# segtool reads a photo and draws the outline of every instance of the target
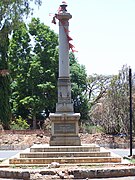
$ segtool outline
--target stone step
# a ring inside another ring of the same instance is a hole
[[[62,158],[58,157],[60,158],[20,158],[16,159],[18,158],[9,159],[9,164],[38,164],[36,165],[43,164],[51,164],[52,162],[56,162],[62,164],[66,164],[73,163],[71,164],[82,163],[119,163],[121,162],[121,158],[119,157],[60,157]]]
[[[107,157],[111,156],[111,153],[109,152],[31,152],[29,153],[20,153],[20,158],[45,158],[49,157],[47,158],[52,157],[50,158],[56,157],[54,158],[59,157]]]
[[[75,146],[56,146],[40,145],[34,145],[30,148],[30,152],[100,152],[100,147],[98,145],[92,144],[88,144],[90,145]]]

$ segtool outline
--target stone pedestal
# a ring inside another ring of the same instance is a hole
[[[80,146],[81,144],[80,137],[78,135],[79,129],[78,125],[78,121],[80,117],[80,114],[78,113],[52,113],[51,112],[50,117],[52,123],[51,132],[52,130],[52,135],[50,139],[50,146]]]

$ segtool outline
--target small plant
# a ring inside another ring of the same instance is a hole
[[[11,168],[16,168],[18,167],[14,164],[9,167]]]
[[[30,125],[28,124],[26,120],[22,119],[22,118],[20,115],[18,118],[11,122],[10,128],[13,130],[24,130],[29,129]]]
[[[39,168],[38,164],[37,166],[32,166],[32,169],[38,169]]]

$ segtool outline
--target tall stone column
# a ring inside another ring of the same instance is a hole
[[[67,35],[69,32],[69,19],[73,18],[72,17],[71,14],[66,12],[67,11],[62,11],[62,13],[59,13],[57,16],[58,21],[59,19],[59,77],[68,77],[69,79],[69,46],[68,42]],[[63,4],[62,6],[64,6]]]
[[[58,102],[56,105],[56,113],[51,113],[50,116],[52,123],[51,131],[52,135],[50,139],[50,145],[58,146],[62,145],[63,146],[78,146],[81,144],[80,139],[78,135],[79,128],[78,125],[78,121],[80,117],[80,113],[74,113],[73,104],[71,100],[71,85],[70,78],[69,57],[69,46],[68,33],[69,21],[72,17],[73,16],[69,13],[68,13],[66,9],[67,6],[64,2],[61,6],[60,4],[60,10],[58,14],[56,14],[56,17],[59,21],[59,68],[58,89]]]
[[[64,4],[60,6],[61,8],[61,9],[60,13],[57,14],[57,18],[59,21],[59,71],[58,88],[58,102],[56,106],[56,112],[73,112],[73,105],[71,102],[71,85],[70,78],[69,61],[69,42],[67,36],[67,35],[69,31],[69,19],[73,18],[72,17],[70,13],[67,13],[66,7],[68,6]]]

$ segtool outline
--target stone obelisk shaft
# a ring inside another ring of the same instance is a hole
[[[57,14],[57,18],[59,21],[59,71],[58,88],[58,102],[56,106],[56,112],[73,112],[73,105],[71,102],[71,86],[70,77],[69,60],[69,50],[68,33],[69,24],[68,20],[72,18],[71,14],[64,11],[61,11],[61,12]]]
[[[58,17],[62,19],[59,21],[59,78],[66,77],[70,78],[69,77],[69,46],[67,37],[68,29],[69,24],[68,19],[64,20],[63,19],[65,16],[63,18],[63,15],[59,15]]]

